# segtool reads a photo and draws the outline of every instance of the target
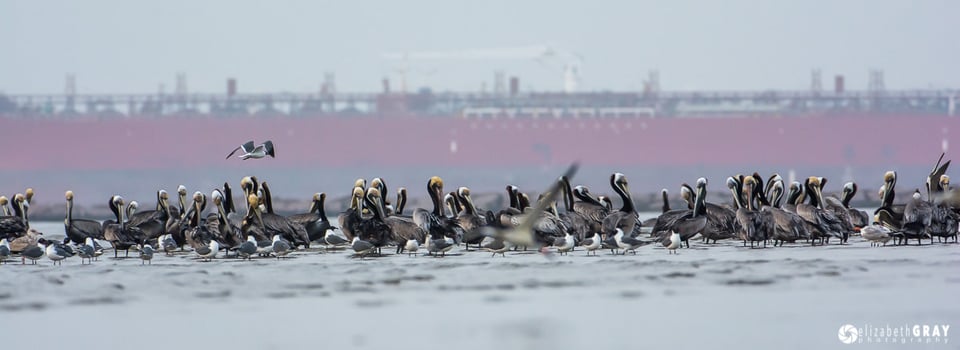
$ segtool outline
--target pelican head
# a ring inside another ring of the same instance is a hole
[[[65,192],[65,197],[67,201],[72,201],[74,197],[74,195],[73,191],[69,190]],[[6,200],[5,196],[3,199],[4,202],[6,201]],[[0,205],[4,205],[7,203],[1,203],[0,204]]]
[[[366,180],[361,178],[357,178],[359,179],[355,180],[354,187],[356,188],[358,187],[364,189],[366,188]]]
[[[884,182],[891,182],[895,180],[896,178],[896,173],[893,171],[887,171],[884,175]]]
[[[181,195],[185,196],[187,194],[187,190],[185,186],[183,185],[179,185],[177,189],[178,194]]]
[[[443,185],[443,181],[440,177],[436,176],[434,176],[429,179],[428,184],[428,188],[431,190],[438,191],[438,193],[442,193]]]
[[[470,196],[470,192],[469,188],[465,187],[459,187],[457,192],[458,196],[465,198],[469,198]]]
[[[948,190],[949,188],[950,181],[950,177],[945,174],[940,176],[939,183],[942,190]]]
[[[168,195],[167,191],[163,190],[160,190],[159,193],[159,197],[163,200],[167,200],[169,199],[169,195]]]
[[[705,178],[702,177],[697,180],[697,186],[706,186],[708,182],[706,178]]]
[[[34,197],[34,192],[33,188],[27,188],[25,191],[25,201],[29,203],[32,202],[32,198]]]
[[[727,184],[728,189],[735,191],[737,191],[736,190],[738,186],[738,180],[733,177],[728,177],[726,181],[726,186]]]

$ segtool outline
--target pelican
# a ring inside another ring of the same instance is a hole
[[[481,228],[492,224],[488,221],[488,217],[479,213],[472,199],[469,188],[465,187],[459,187],[457,193],[464,210],[457,215],[457,219],[464,232],[463,243],[468,246],[470,244],[476,244],[479,246],[482,242],[484,237],[481,232]]]
[[[225,159],[228,159],[238,151],[242,151],[238,158],[245,160],[253,158],[254,159],[258,159],[263,158],[269,155],[270,157],[275,158],[275,149],[272,141],[268,140],[261,144],[255,146],[254,141],[250,140],[234,149]]]
[[[389,228],[390,237],[397,247],[396,254],[401,254],[406,248],[411,240],[418,243],[425,240],[426,232],[409,216],[404,216],[397,212],[393,215],[389,214],[382,197],[373,198],[379,207],[379,213],[384,214],[383,221]],[[398,193],[398,208],[406,203],[406,191],[402,187]],[[378,190],[372,192],[368,190],[373,196],[379,196],[383,193]]]
[[[241,238],[239,217],[238,219],[235,214],[232,219],[227,212],[227,206],[225,204],[224,195],[219,189],[215,189],[211,194],[216,212],[209,214],[205,223],[209,232],[213,235],[215,239],[222,243],[222,246],[228,250],[237,246],[242,243]]]
[[[852,182],[848,182],[843,185],[843,188],[841,198],[841,204],[847,211],[853,226],[860,229],[870,224],[870,217],[866,212],[850,207],[850,202],[854,197],[858,190],[856,183]]]
[[[27,232],[29,225],[26,216],[26,208],[29,204],[25,203],[25,197],[21,194],[14,195],[13,206],[13,215],[9,215],[0,217],[0,238],[6,238],[10,240],[23,236]],[[0,199],[4,200],[7,198],[0,198]],[[5,205],[5,203],[0,203],[0,204]]]
[[[278,234],[285,239],[289,241],[294,248],[303,245],[309,249],[310,240],[305,228],[285,217],[268,212],[264,213],[257,207],[251,207],[251,211],[256,217],[257,222],[264,231],[265,237],[271,237],[276,234]],[[252,219],[248,212],[248,221]]]
[[[103,223],[104,239],[110,241],[114,249],[115,255],[117,259],[119,250],[125,250],[127,258],[128,257],[130,248],[142,242],[143,232],[138,228],[126,224],[126,212],[124,209],[124,201],[122,197],[118,195],[114,195],[108,203],[109,208],[114,212],[116,220],[115,222],[106,221]]]
[[[753,202],[757,193],[754,191],[756,184],[755,178],[751,177],[745,177],[741,176],[729,177],[726,184],[732,193],[735,203],[738,208],[736,212],[736,218],[741,228],[740,233],[740,237],[746,247],[746,241],[749,241],[752,249],[754,246],[754,242],[763,242],[764,248],[766,245],[766,241],[769,237],[769,231],[772,227],[772,218],[754,209]],[[749,194],[745,192],[749,190]]]
[[[202,213],[205,209],[206,201],[206,196],[202,193],[198,191],[193,194],[193,207],[190,211],[190,215],[188,215],[188,227],[183,231],[188,245],[189,245],[195,250],[200,248],[209,246],[209,242],[215,238],[214,234],[206,224],[201,221]]]
[[[440,198],[443,194],[443,180],[437,176],[432,176],[427,183],[427,190],[433,204],[433,209],[432,211],[417,207],[412,216],[415,223],[423,229],[428,235],[431,234],[435,237],[447,237],[454,238],[456,241],[462,238],[459,233],[462,229],[456,219],[449,218],[445,214],[443,205]]]
[[[362,211],[363,199],[365,192],[362,187],[354,187],[351,196],[350,206],[343,212],[338,215],[339,227],[348,241],[351,241],[356,235],[355,231],[362,220]]]
[[[921,238],[930,237],[926,230],[931,226],[933,215],[933,209],[931,203],[922,200],[920,191],[917,189],[912,196],[910,201],[908,201],[904,209],[902,225],[902,231],[906,239],[916,238],[919,246]]]
[[[314,193],[309,212],[290,216],[288,218],[295,223],[302,225],[306,231],[311,242],[314,241],[323,240],[328,231],[338,229],[332,226],[326,216],[324,205],[326,197],[326,193]]]
[[[620,197],[622,201],[622,206],[618,211],[612,212],[603,219],[601,232],[609,237],[614,234],[616,228],[621,228],[630,237],[634,237],[639,233],[638,216],[636,211],[630,194],[626,176],[621,173],[616,173],[611,175],[610,180],[610,184],[613,189]]]
[[[100,222],[84,219],[74,219],[72,214],[74,194],[72,191],[66,191],[65,195],[66,201],[66,216],[64,221],[65,229],[65,234],[75,243],[80,244],[84,244],[87,238],[94,238],[103,239],[103,228]]]
[[[804,239],[809,237],[809,233],[807,229],[808,224],[798,215],[794,212],[782,209],[780,206],[783,194],[783,182],[779,175],[775,175],[771,182],[768,183],[766,188],[773,193],[767,193],[766,196],[770,196],[771,200],[764,199],[765,206],[760,210],[769,211],[772,213],[775,224],[775,228],[772,234],[774,242],[774,246],[781,246],[786,242],[794,242],[799,239]],[[759,198],[766,198],[762,194]]]
[[[678,210],[669,211],[661,215],[657,220],[650,235],[657,237],[665,242],[671,240],[672,232],[678,232],[681,236],[681,241],[686,242],[689,249],[689,240],[703,231],[707,224],[705,197],[707,181],[704,177],[697,180],[697,189],[694,198],[694,205],[692,209]],[[689,191],[683,186],[681,192]]]
[[[823,200],[821,189],[822,179],[817,177],[809,177],[804,184],[810,204],[803,204],[797,205],[797,213],[806,221],[813,225],[814,229],[811,233],[811,239],[821,238],[821,240],[826,239],[826,243],[829,243],[829,238],[834,237],[839,238],[842,244],[848,233],[844,228],[839,219],[834,215],[832,211],[824,210],[822,206]]]
[[[129,215],[127,225],[132,227],[136,227],[142,231],[146,239],[152,240],[166,233],[167,221],[169,211],[166,209],[168,197],[166,190],[159,190],[157,193],[157,204],[155,210],[148,210]]]
[[[396,243],[391,227],[385,221],[385,214],[383,210],[381,194],[377,188],[369,187],[363,201],[372,214],[370,218],[362,218],[355,233],[363,240],[379,248],[387,245],[392,241]]]
[[[575,210],[575,198],[568,179],[561,176],[558,180],[561,184],[561,189],[563,192],[561,196],[563,200],[565,212],[560,214],[559,217],[573,233],[577,240],[583,240],[592,232],[596,232],[600,230],[600,222],[595,221],[581,213]]]

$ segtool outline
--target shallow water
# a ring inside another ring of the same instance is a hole
[[[752,250],[733,240],[710,246],[694,242],[692,248],[670,256],[662,247],[641,247],[637,255],[615,256],[606,251],[588,258],[582,250],[549,259],[532,252],[516,252],[493,258],[486,252],[455,250],[445,258],[392,256],[354,260],[347,251],[314,249],[292,253],[289,259],[221,260],[200,263],[191,252],[155,257],[152,265],[142,266],[139,259],[113,259],[109,251],[101,260],[82,267],[75,257],[54,268],[46,258],[34,267],[14,261],[0,267],[0,326],[6,334],[36,334],[37,329],[48,329],[64,339],[96,339],[96,345],[112,348],[134,344],[143,349],[170,347],[160,336],[167,332],[187,346],[224,346],[228,348],[272,348],[318,346],[333,348],[436,348],[453,346],[466,349],[515,348],[519,349],[672,347],[681,348],[783,348],[838,347],[837,328],[843,324],[957,323],[960,319],[960,278],[954,273],[960,264],[960,244],[873,248],[855,236],[847,246],[812,247],[802,244]],[[35,346],[36,338],[4,337],[11,349]],[[35,227],[51,236],[62,235],[62,223],[35,223]],[[893,348],[899,344],[867,344],[872,347]],[[79,348],[95,347],[81,342]]]

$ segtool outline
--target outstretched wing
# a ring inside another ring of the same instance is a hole
[[[232,156],[239,150],[243,150],[244,153],[249,153],[253,151],[255,147],[254,142],[255,141],[251,140],[234,149],[225,159],[228,159]]]
[[[263,147],[265,148],[265,154],[275,158],[275,150],[272,141],[268,140],[263,143]]]

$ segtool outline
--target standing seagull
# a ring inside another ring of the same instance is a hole
[[[668,254],[676,254],[676,249],[680,247],[682,242],[681,237],[679,233],[675,231],[673,231],[667,240],[662,241],[661,243],[664,247],[668,249]]]
[[[54,265],[61,264],[62,266],[62,260],[63,260],[70,255],[62,246],[53,242],[46,241],[40,244],[45,244],[45,253],[48,258],[52,261]]]
[[[291,250],[291,246],[289,242],[282,239],[280,235],[274,235],[272,239],[272,244],[273,252],[278,260],[282,257],[285,257]]]
[[[81,263],[82,265],[85,258],[89,263],[96,255],[96,249],[93,242],[93,238],[87,237],[86,236],[84,244],[78,247],[78,254],[81,259]]]
[[[275,150],[272,141],[268,140],[262,144],[255,146],[253,141],[251,140],[234,149],[225,159],[228,159],[235,154],[238,150],[242,150],[243,154],[237,156],[243,160],[246,160],[251,158],[258,159],[263,158],[268,155],[271,157],[275,158]]]
[[[143,244],[140,250],[140,257],[142,261],[141,263],[143,266],[144,262],[150,262],[148,263],[152,265],[152,260],[154,252],[154,250],[151,245]]]
[[[2,263],[10,256],[11,252],[9,246],[9,244],[6,238],[0,238],[0,263]]]

